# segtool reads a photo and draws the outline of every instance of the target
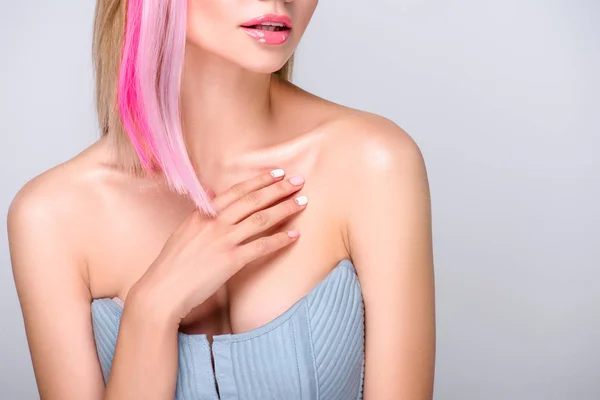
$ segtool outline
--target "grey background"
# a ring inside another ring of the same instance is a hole
[[[534,1],[349,0],[321,2],[298,52],[295,83],[333,101],[385,115],[403,127],[419,143],[428,165],[433,201],[438,330],[435,399],[600,399],[600,320],[597,309],[600,299],[600,210],[600,135],[600,2],[592,0]],[[4,219],[12,197],[27,180],[82,150],[96,139],[90,60],[90,43],[94,1],[3,1],[0,17],[0,208]],[[0,234],[0,399],[35,399],[37,393],[10,267],[5,228]]]

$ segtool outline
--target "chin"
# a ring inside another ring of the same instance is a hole
[[[232,41],[228,43],[220,43],[218,47],[213,44],[220,41],[217,40],[211,41],[193,40],[188,37],[187,41],[189,50],[195,49],[200,51],[198,61],[207,55],[215,60],[220,60],[233,66],[238,66],[246,70],[259,73],[272,73],[277,71],[283,67],[293,54],[295,48],[289,44],[285,46],[274,46],[266,48],[257,48],[255,43],[249,42],[240,44],[239,41]]]
[[[281,69],[290,58],[294,51],[281,48],[268,51],[261,49],[254,49],[250,50],[247,47],[240,51],[231,51],[228,49],[203,48],[203,52],[210,54],[217,59],[219,59],[232,66],[237,66],[245,70],[253,72],[266,74],[273,73]]]
[[[271,61],[264,59],[260,60],[256,60],[253,62],[249,62],[249,59],[247,59],[239,63],[240,66],[245,69],[252,72],[268,74],[276,72],[284,66],[288,59],[281,60],[275,60]]]

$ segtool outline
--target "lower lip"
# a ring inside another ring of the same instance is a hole
[[[245,27],[241,28],[251,37],[261,43],[271,45],[280,45],[286,42],[289,38],[291,33],[291,29],[289,29],[278,31],[272,31],[256,29]]]

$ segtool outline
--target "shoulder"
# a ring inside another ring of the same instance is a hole
[[[425,164],[420,149],[412,138],[394,122],[381,116],[362,112],[354,112],[339,122],[335,150],[328,155],[344,166],[338,175],[341,182],[339,189],[342,196],[338,202],[343,211],[344,233],[349,253],[358,275],[367,318],[365,326],[366,338],[366,362],[364,392],[369,398],[398,398],[410,392],[414,398],[431,398],[435,357],[435,305],[430,196]]]
[[[318,128],[311,130],[311,137],[318,137],[319,145],[319,167],[332,167],[334,172],[343,167],[346,172],[351,171],[353,177],[361,176],[370,177],[372,173],[381,174],[390,173],[393,169],[410,167],[423,168],[424,161],[420,149],[410,135],[395,122],[384,116],[350,107],[322,98],[287,81],[282,87],[286,89],[281,96],[281,103],[293,104],[293,110],[303,110],[296,118],[309,121]]]
[[[358,261],[365,258],[360,255],[376,251],[382,254],[389,250],[390,242],[399,235],[405,239],[409,237],[411,229],[416,231],[418,225],[422,237],[426,237],[430,220],[430,191],[424,158],[420,149],[411,136],[392,120],[376,114],[352,109],[343,108],[339,116],[330,122],[320,155],[319,171],[328,171],[330,201],[335,203],[335,209],[342,223],[341,231],[352,258],[357,261],[357,269],[362,271],[368,263]],[[389,241],[371,242],[387,234]]]
[[[80,248],[76,245],[81,239],[81,230],[85,221],[83,217],[86,213],[93,201],[93,179],[100,143],[98,141],[71,159],[52,167],[29,180],[20,188],[10,203],[7,215],[7,224],[11,254],[20,251],[25,247],[33,244],[41,246],[45,243],[52,243],[53,248],[61,246],[74,253]]]
[[[321,152],[321,162],[330,166],[343,174],[338,174],[338,181],[336,185],[344,194],[349,195],[359,186],[365,186],[372,190],[371,195],[382,194],[392,185],[411,184],[410,180],[402,180],[401,178],[410,176],[416,179],[426,180],[426,170],[424,158],[419,147],[413,138],[395,122],[381,115],[340,106],[340,110],[334,119],[327,123],[328,131],[322,145],[328,150]]]
[[[71,159],[53,167],[29,180],[12,199],[7,218],[10,258],[15,286],[19,301],[38,387],[43,398],[52,393],[67,392],[64,383],[70,377],[77,375],[82,388],[97,388],[97,393],[101,392],[101,376],[93,344],[89,310],[91,299],[90,283],[86,253],[87,246],[94,241],[94,224],[90,223],[98,219],[93,210],[99,204],[101,196],[95,187],[101,168],[96,167],[98,145],[93,145]]]
[[[63,218],[78,211],[78,206],[89,195],[86,187],[90,180],[94,163],[93,159],[99,143],[97,142],[72,158],[53,167],[32,178],[22,186],[11,201],[8,214],[9,222],[28,220],[33,218],[41,222],[57,218]]]

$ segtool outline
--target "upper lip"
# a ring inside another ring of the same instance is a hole
[[[269,13],[271,14],[265,14],[258,17],[245,22],[240,26],[252,26],[257,25],[268,22],[279,23],[283,24],[286,28],[291,28],[292,26],[291,18],[284,14],[275,14]]]

